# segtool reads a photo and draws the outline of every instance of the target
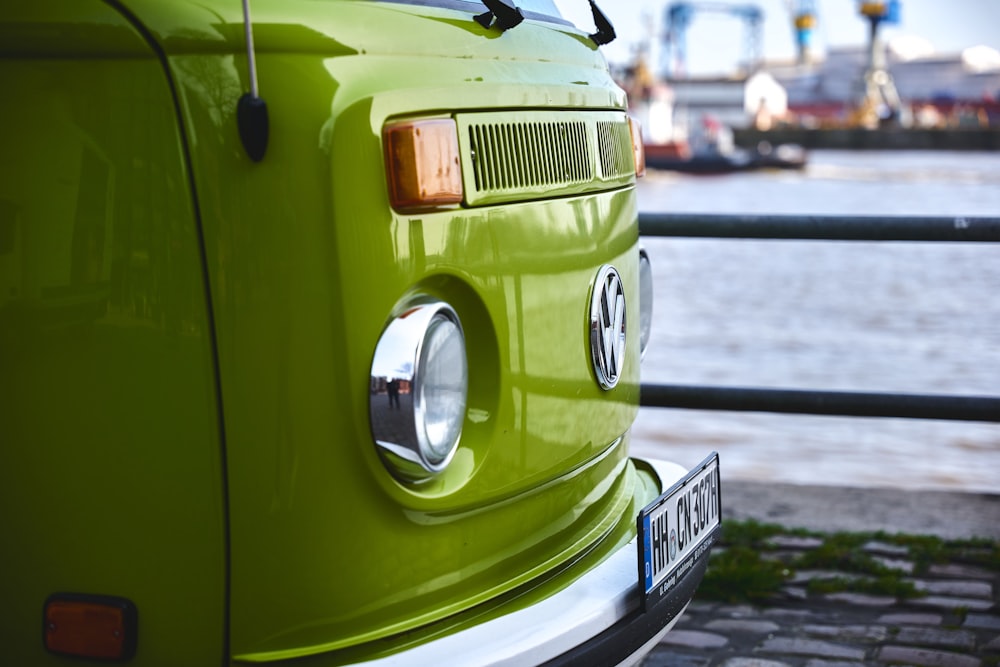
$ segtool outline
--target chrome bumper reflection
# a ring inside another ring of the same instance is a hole
[[[542,663],[570,655],[595,638],[610,631],[641,610],[637,569],[637,543],[635,538],[565,589],[535,604],[452,635],[446,636],[403,652],[362,664],[390,667],[419,664],[471,664],[487,666],[519,666]],[[687,604],[686,598],[660,628],[640,641],[621,660],[626,664],[636,661],[649,651],[674,624]],[[647,463],[654,469],[664,490],[688,473],[682,466],[666,462],[646,459]],[[567,660],[572,663],[584,656],[577,658]]]

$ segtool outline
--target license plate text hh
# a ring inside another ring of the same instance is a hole
[[[676,484],[642,510],[638,517],[639,577],[644,606],[647,610],[665,597],[702,558],[706,558],[710,548],[717,538],[721,523],[721,496],[718,453],[713,453]]]

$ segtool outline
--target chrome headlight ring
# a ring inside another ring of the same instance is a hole
[[[370,377],[370,419],[372,434],[380,456],[393,476],[408,483],[425,481],[443,471],[452,459],[460,439],[466,411],[468,388],[468,369],[464,336],[459,318],[451,306],[441,301],[424,301],[407,308],[387,325],[376,347]]]

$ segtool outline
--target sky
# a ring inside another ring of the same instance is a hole
[[[888,40],[904,36],[921,38],[929,42],[936,54],[955,55],[970,46],[985,45],[1000,50],[1000,0],[901,0],[901,24],[881,26],[879,35]],[[738,16],[723,12],[698,11],[694,16],[687,31],[687,73],[694,75],[726,74],[733,72],[745,58],[746,41],[743,21]],[[616,41],[602,48],[611,64],[626,64],[631,60],[634,49],[646,39],[662,39],[664,9],[676,0],[599,0],[598,4],[614,25],[618,36]],[[818,21],[813,38],[813,52],[821,55],[831,48],[862,47],[868,42],[868,23],[858,13],[858,0],[814,0]],[[799,0],[709,0],[704,4],[755,5],[764,12],[762,52],[766,61],[794,61],[796,50],[791,16]],[[555,0],[563,14],[583,29],[591,31],[593,24],[587,0]],[[654,49],[654,59],[660,61]]]

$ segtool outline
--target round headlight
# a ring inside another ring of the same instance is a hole
[[[639,268],[639,294],[640,316],[640,358],[645,352],[651,336],[653,313],[653,281],[651,264],[646,250],[640,247]]]
[[[422,372],[416,374],[415,404],[414,409],[417,418],[418,432],[418,443],[426,459],[433,465],[441,465],[449,459],[459,439],[465,412],[468,381],[464,339],[457,322],[438,313],[432,318],[428,326],[421,349],[418,367]]]
[[[370,415],[373,437],[383,460],[392,474],[402,480],[413,482],[426,480],[445,469],[457,448],[465,416],[468,387],[468,374],[464,336],[457,313],[443,301],[417,304],[391,321],[377,344],[370,379]]]

